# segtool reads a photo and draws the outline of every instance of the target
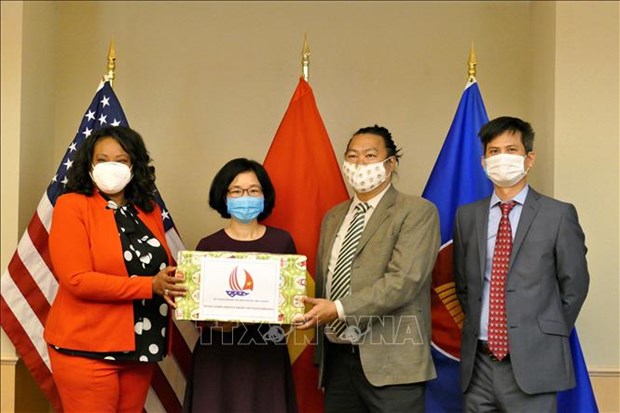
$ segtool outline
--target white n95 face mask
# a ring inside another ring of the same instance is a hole
[[[381,185],[387,178],[387,174],[384,163],[392,157],[389,157],[383,161],[370,164],[357,164],[351,163],[345,160],[342,167],[343,172],[347,182],[356,192],[363,193],[371,191]]]
[[[123,163],[115,162],[102,162],[93,166],[90,176],[100,191],[109,195],[115,194],[121,192],[132,179],[132,175],[130,167]]]
[[[511,187],[520,181],[527,173],[529,169],[525,170],[524,162],[527,156],[511,154],[499,154],[484,159],[486,173],[490,180],[499,187]]]

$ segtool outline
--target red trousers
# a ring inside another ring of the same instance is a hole
[[[156,363],[118,362],[86,358],[78,356],[67,355],[48,347],[50,357],[53,376],[62,401],[64,413],[73,413],[106,412],[141,413],[143,410],[154,369]]]

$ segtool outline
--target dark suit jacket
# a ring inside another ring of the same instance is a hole
[[[513,243],[506,285],[506,305],[510,358],[517,383],[524,392],[530,394],[559,391],[574,387],[575,382],[568,338],[587,293],[589,282],[584,237],[574,206],[542,195],[530,188],[524,204]],[[461,351],[461,385],[463,392],[467,389],[472,376],[480,323],[482,290],[485,265],[490,197],[477,202],[460,207],[457,212],[454,233],[454,264],[457,293],[465,314]]]
[[[430,288],[431,274],[440,244],[437,210],[433,204],[421,198],[403,194],[391,187],[380,201],[363,231],[352,266],[351,279],[351,294],[341,299],[349,325],[354,325],[366,332],[359,346],[361,362],[367,379],[375,386],[420,382],[434,378],[436,374],[430,352]],[[320,241],[318,250],[316,275],[317,297],[325,297],[325,287],[329,260],[336,235],[351,204],[351,199],[336,206],[327,213],[322,224]],[[318,339],[317,360],[320,364],[321,381],[323,372],[323,345],[324,335],[321,328]]]

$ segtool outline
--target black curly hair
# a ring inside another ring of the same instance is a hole
[[[381,137],[383,140],[389,157],[393,156],[398,163],[402,156],[401,149],[397,147],[393,139],[391,134],[388,129],[382,126],[375,124],[374,126],[370,126],[361,128],[354,133],[347,144],[347,152],[352,141],[357,135],[364,134],[373,134]]]
[[[151,159],[141,136],[135,131],[127,127],[117,126],[113,127],[107,127],[94,131],[91,136],[86,139],[76,153],[73,163],[67,174],[68,181],[64,193],[77,193],[89,196],[94,194],[95,186],[90,176],[93,160],[94,147],[98,140],[105,138],[114,138],[129,155],[131,160],[133,177],[124,189],[124,195],[126,200],[144,211],[149,212],[153,211],[154,207],[156,187],[155,182],[155,169],[151,164]]]

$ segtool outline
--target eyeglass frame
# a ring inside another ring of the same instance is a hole
[[[248,188],[244,188],[237,186],[227,189],[227,195],[232,198],[238,198],[242,197],[246,192],[248,196],[256,198],[260,197],[264,195],[263,190],[259,185],[255,185]],[[250,191],[259,191],[253,195]],[[238,193],[232,194],[234,193],[231,191],[242,191]]]

